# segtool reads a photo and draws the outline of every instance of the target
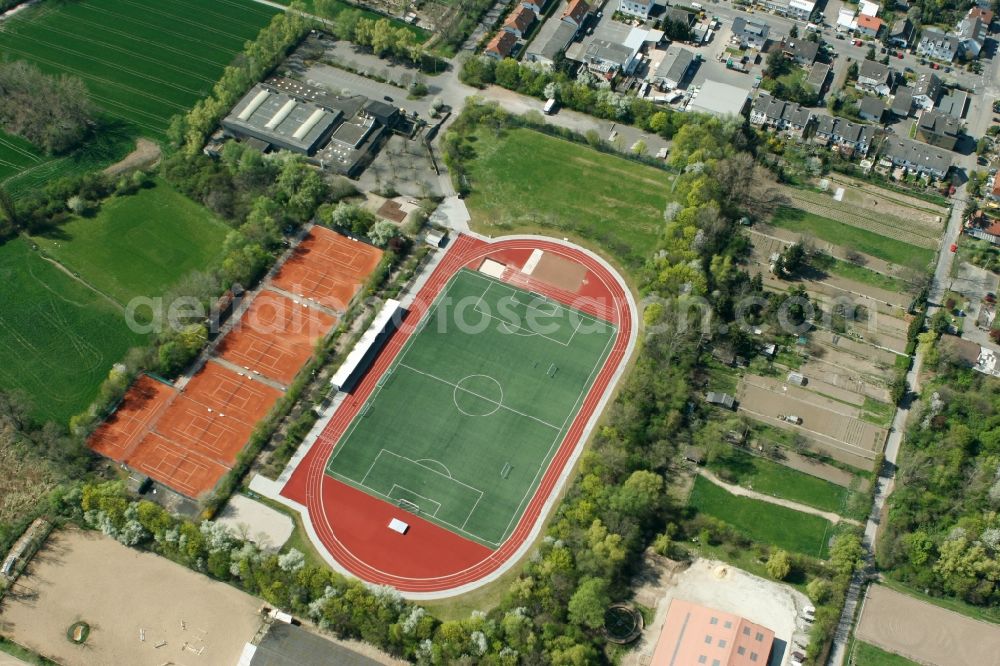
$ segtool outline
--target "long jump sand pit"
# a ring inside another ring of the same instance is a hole
[[[189,570],[158,556],[130,549],[99,533],[70,530],[55,532],[0,607],[0,633],[65,666],[126,664],[133,666],[236,664],[244,644],[252,638],[261,622],[257,612],[262,602],[229,586]],[[67,629],[76,621],[88,622],[92,630],[83,646],[71,643],[66,636]]]
[[[306,237],[297,247],[293,255],[280,269],[271,282],[274,286],[289,293],[310,299],[336,311],[344,311],[353,298],[361,289],[365,281],[378,265],[383,255],[382,251],[365,243],[351,239],[325,228],[316,226],[312,228]]]
[[[869,588],[855,634],[859,639],[923,664],[938,666],[953,666],[959,664],[997,664],[1000,653],[1000,626],[981,622],[878,585]]]

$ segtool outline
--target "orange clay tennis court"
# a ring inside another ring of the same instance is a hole
[[[140,375],[126,394],[114,413],[95,430],[91,438],[91,447],[95,452],[118,461],[124,461],[149,430],[166,407],[176,390],[171,386],[145,375]]]
[[[238,324],[223,340],[217,350],[218,356],[252,372],[256,372],[287,386],[312,355],[314,346],[338,322],[335,317],[269,290],[264,290],[255,299]]]
[[[344,311],[379,263],[383,255],[382,251],[365,243],[352,240],[328,229],[319,226],[313,228],[273,279],[273,284],[284,291],[311,299],[337,311]]]
[[[264,417],[282,394],[276,389],[210,361],[180,391],[142,375],[128,391],[117,412],[91,436],[89,444],[93,450],[142,472],[172,488],[192,497],[211,490],[232,465],[249,438],[257,421]]]

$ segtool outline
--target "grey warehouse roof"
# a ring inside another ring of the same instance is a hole
[[[312,102],[295,98],[269,85],[259,83],[250,90],[223,121],[223,126],[229,129],[235,129],[266,142],[308,153],[312,152],[340,118],[342,112],[322,107]]]

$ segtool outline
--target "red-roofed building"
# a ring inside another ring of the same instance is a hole
[[[991,25],[994,14],[992,10],[983,7],[975,6],[969,10],[967,16],[971,19],[979,18],[987,28]]]
[[[487,45],[484,51],[485,55],[500,60],[509,57],[513,48],[517,42],[517,37],[513,34],[505,30],[500,30]]]
[[[1000,178],[995,174],[992,181],[992,185],[989,192],[988,191],[988,195],[992,200],[1000,201]]]
[[[513,34],[518,38],[523,38],[535,20],[535,12],[521,5],[512,11],[505,21],[503,28],[504,30]]]
[[[859,14],[857,18],[857,28],[860,33],[873,37],[877,36],[883,25],[883,21],[877,17]]]
[[[581,27],[590,9],[588,3],[583,0],[572,0],[563,14],[561,20],[578,28]]]
[[[651,664],[657,666],[767,666],[775,637],[773,631],[739,616],[675,598],[669,607]]]

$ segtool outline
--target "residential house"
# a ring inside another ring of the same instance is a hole
[[[841,118],[824,115],[818,115],[814,137],[816,141],[837,148],[840,152],[861,157],[866,156],[870,148],[875,135],[874,126],[855,123]]]
[[[638,17],[643,19],[647,19],[655,3],[655,0],[619,0],[618,11],[629,15]]]
[[[941,97],[937,105],[936,110],[960,120],[964,117],[969,95],[967,92],[957,89],[953,89],[948,94]]]
[[[517,37],[512,33],[505,30],[501,30],[493,37],[487,45],[484,52],[487,56],[498,60],[502,60],[510,56],[514,47],[517,42]]]
[[[912,87],[912,98],[915,106],[925,110],[932,109],[937,102],[941,94],[942,84],[941,80],[934,73],[922,73],[914,83]]]
[[[954,61],[960,47],[960,41],[957,36],[945,33],[933,28],[925,28],[922,33],[916,49],[918,54],[948,62]]]
[[[694,54],[689,50],[672,44],[665,54],[651,78],[653,82],[662,88],[673,89],[679,87],[688,74],[695,60]]]
[[[818,51],[818,44],[804,39],[794,38],[782,41],[782,51],[784,55],[802,66],[810,66],[815,62]]]
[[[544,13],[544,8],[547,3],[545,0],[521,0],[521,6],[534,11],[536,15],[540,16]]]
[[[589,4],[584,0],[571,0],[563,13],[560,20],[574,26],[578,29],[581,28],[590,10]]]
[[[887,35],[887,45],[904,49],[909,47],[913,37],[914,29],[912,22],[907,18],[901,18],[893,23]]]
[[[809,21],[816,4],[813,0],[757,0],[757,4],[762,7],[779,15],[786,16],[800,20]]]
[[[770,128],[797,136],[802,137],[811,122],[812,114],[809,110],[796,103],[780,100],[766,93],[762,93],[754,100],[750,114],[750,122],[755,125]]]
[[[689,29],[694,25],[696,17],[693,13],[679,6],[669,6],[666,10],[664,17],[665,22],[675,23],[687,26]]]
[[[760,50],[764,48],[768,40],[770,27],[767,23],[755,18],[747,19],[741,16],[737,16],[733,21],[732,26],[732,41],[738,43],[741,48],[749,48]]]
[[[883,26],[883,22],[880,18],[863,14],[858,14],[856,24],[858,33],[868,36],[877,37]]]
[[[962,133],[962,126],[960,121],[954,117],[943,113],[937,110],[930,110],[922,113],[918,121],[917,130],[917,136],[928,143],[935,146],[949,150],[954,150]]]
[[[987,194],[987,196],[994,201],[1000,201],[1000,176],[993,174]]]
[[[554,21],[550,20],[544,23],[525,54],[525,60],[549,66],[553,66],[558,58],[565,50],[575,37],[578,29],[568,22]]]
[[[873,122],[881,123],[886,111],[886,107],[883,101],[876,97],[870,96],[866,96],[861,99],[858,109],[858,114],[861,119]]]
[[[815,8],[816,3],[812,0],[789,0],[787,15],[802,21],[809,21]]]
[[[913,111],[914,104],[913,99],[913,93],[912,89],[906,86],[899,86],[896,90],[890,109],[893,114],[900,118],[907,118]]]
[[[519,5],[508,16],[503,26],[503,30],[512,33],[519,39],[524,38],[528,31],[535,21],[536,15],[534,11]]]
[[[967,56],[973,58],[978,58],[987,36],[988,30],[988,24],[985,24],[979,14],[975,14],[971,11],[959,22],[956,33],[959,40],[961,51]]]
[[[989,6],[973,6],[968,12],[967,17],[975,18],[979,18],[989,31],[991,25],[994,17],[994,12],[987,7]]]
[[[891,94],[895,76],[893,71],[888,66],[876,61],[870,60],[864,60],[859,68],[856,86],[858,89],[873,93],[883,97]]]
[[[636,53],[624,45],[602,39],[594,39],[587,48],[583,57],[584,62],[592,72],[603,75],[607,77],[621,72],[629,74],[633,71],[636,61],[635,57]]]
[[[826,63],[815,63],[812,67],[806,79],[806,83],[816,91],[821,97],[832,67]]]
[[[883,156],[895,165],[920,174],[927,174],[936,178],[941,179],[946,176],[952,165],[953,154],[943,149],[917,141],[890,135],[883,145]]]
[[[858,16],[877,17],[880,7],[879,3],[872,0],[861,0],[858,4]]]

